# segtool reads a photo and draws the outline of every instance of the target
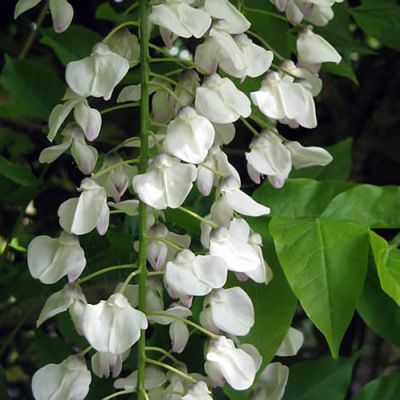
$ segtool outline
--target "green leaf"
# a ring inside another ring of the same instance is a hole
[[[354,356],[350,358],[340,358],[336,360],[329,357],[324,357],[317,360],[300,362],[290,367],[290,373],[288,382],[283,400],[344,400],[351,381],[352,372],[356,358]]]
[[[289,179],[283,188],[279,189],[274,188],[266,181],[252,194],[255,200],[270,207],[272,216],[307,217],[319,217],[334,197],[338,194],[352,186],[352,184],[342,182],[320,181],[322,182],[309,179]]]
[[[377,39],[384,45],[395,50],[400,51],[400,6],[379,0],[369,1],[355,8],[349,10],[358,26],[367,34]]]
[[[335,197],[321,216],[323,218],[351,221],[377,228],[400,228],[400,215],[398,212],[398,207],[400,203],[400,187],[396,186],[388,186],[382,187],[366,185],[358,185],[344,192],[339,194]]]
[[[337,357],[342,338],[351,320],[359,297],[362,291],[363,285],[367,270],[368,254],[368,232],[365,227],[351,223],[316,219],[298,219],[282,217],[273,217],[269,227],[274,240],[278,257],[292,290],[299,300],[304,310],[316,326],[325,336],[333,356]]]
[[[58,33],[54,32],[53,28],[41,29],[42,36],[41,43],[50,47],[55,53],[62,64],[65,65],[69,62],[89,56],[94,45],[102,40],[102,38],[98,33],[79,25],[71,25],[64,33]]]
[[[377,275],[375,266],[372,263],[372,257],[370,257],[370,264],[364,288],[357,304],[357,311],[367,326],[375,333],[389,342],[399,347],[400,347],[400,335],[397,333],[400,332],[400,309],[392,299],[383,292]]]
[[[370,242],[378,275],[382,289],[388,295],[400,306],[400,250],[389,245],[386,240],[370,230]]]
[[[6,55],[6,60],[4,68],[0,76],[0,82],[9,93],[9,97],[8,102],[4,105],[0,105],[0,115],[6,115],[10,117],[30,117],[39,119],[46,122],[53,107],[59,102],[65,91],[65,86],[52,70],[42,62],[31,60],[15,60]]]
[[[383,377],[378,378],[370,382],[361,389],[359,393],[352,400],[376,400],[380,399],[385,400],[397,400],[399,396],[400,390],[400,373],[396,373]]]
[[[352,163],[352,138],[347,138],[331,146],[327,146],[326,149],[333,157],[332,162],[326,166],[318,166],[300,169],[291,171],[290,178],[309,178],[319,180],[331,180],[346,181],[349,179]]]
[[[271,235],[268,231],[267,223],[264,218],[258,219],[254,219],[249,220],[251,228],[262,236],[263,242],[263,250],[264,258],[267,262],[273,271],[273,278],[271,282],[266,285],[259,284],[252,281],[243,282],[239,284],[249,295],[252,299],[255,311],[255,324],[248,335],[244,338],[244,342],[254,344],[263,357],[263,364],[264,366],[272,360],[277,350],[285,337],[290,326],[296,309],[297,301],[289,286],[277,259]]]
[[[29,167],[13,163],[8,160],[2,156],[0,156],[0,174],[12,181],[22,186],[29,187],[36,186],[40,184],[40,180],[35,176],[34,176]]]

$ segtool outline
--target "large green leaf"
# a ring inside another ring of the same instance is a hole
[[[0,174],[12,181],[22,186],[27,187],[36,186],[41,182],[36,176],[34,176],[29,167],[13,163],[2,156],[0,156]]]
[[[298,219],[283,217],[273,217],[269,227],[274,240],[279,260],[291,287],[309,317],[324,335],[328,343],[333,356],[337,357],[342,338],[352,318],[358,298],[361,293],[367,270],[368,252],[368,232],[366,228],[353,223],[315,219]]]
[[[386,293],[400,306],[400,251],[398,248],[390,246],[382,237],[371,231],[370,234],[370,242],[374,258],[377,271],[382,289]]]
[[[361,389],[359,393],[352,400],[398,400],[400,391],[400,372],[395,374],[389,375],[384,377],[378,378],[370,382]]]
[[[376,271],[375,267],[370,260],[370,265],[362,294],[357,304],[357,311],[367,326],[375,333],[389,342],[399,347],[400,347],[400,336],[398,332],[400,332],[400,309],[392,299],[383,292]]]
[[[339,194],[335,197],[321,216],[323,218],[351,221],[377,228],[400,228],[400,215],[397,211],[400,203],[400,186],[391,186],[381,187],[365,184],[363,185],[358,185],[344,192]]]
[[[370,0],[355,8],[351,8],[350,12],[357,24],[361,29],[369,35],[379,40],[382,44],[395,50],[400,51],[400,6],[389,2],[385,2],[381,0]]]
[[[309,179],[289,179],[283,188],[277,190],[270,185],[266,180],[253,194],[254,199],[263,204],[268,205],[271,209],[271,216],[310,217],[319,217],[334,197],[338,194],[352,186],[352,184],[341,182],[321,181],[321,182]]]
[[[65,91],[65,86],[52,70],[42,62],[31,60],[15,60],[7,56],[4,68],[0,76],[0,82],[9,93],[7,104],[0,106],[0,115],[7,115],[13,117],[31,117],[46,121],[53,107],[59,102]]]
[[[293,170],[290,175],[291,178],[309,178],[319,180],[331,180],[346,181],[349,177],[352,164],[352,138],[347,138],[331,146],[326,147],[326,149],[333,157],[332,162],[326,166],[319,166]]]
[[[102,37],[97,33],[85,27],[77,25],[71,25],[66,31],[60,34],[54,32],[53,28],[42,29],[42,36],[41,43],[46,45],[53,49],[59,60],[64,65],[71,61],[83,58],[89,55],[94,45],[102,40]]]
[[[329,357],[325,357],[317,360],[300,362],[290,367],[290,373],[288,382],[283,400],[344,400],[351,381],[352,372],[356,357],[348,358],[340,358],[336,360]]]
[[[291,324],[296,308],[297,300],[291,290],[278,262],[273,243],[272,238],[269,233],[265,219],[252,219],[250,224],[252,229],[262,235],[263,243],[263,253],[265,259],[273,271],[273,280],[267,285],[258,284],[252,281],[240,283],[241,287],[246,290],[253,302],[255,310],[255,324],[248,335],[242,341],[254,344],[260,352],[263,358],[263,366],[271,361],[284,338]]]

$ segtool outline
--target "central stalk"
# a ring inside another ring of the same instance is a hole
[[[148,89],[149,73],[149,57],[148,53],[149,47],[148,6],[148,0],[140,0],[139,11],[140,57],[141,83],[140,118],[140,156],[139,173],[146,173],[148,162],[148,143],[149,121],[150,114],[149,111],[149,93]],[[139,270],[139,308],[142,312],[146,312],[146,279],[147,273],[146,260],[147,248],[146,237],[147,209],[145,204],[140,200],[139,207],[139,258],[138,262]],[[145,351],[145,331],[142,330],[140,339],[138,345],[138,363],[137,367],[138,371],[137,392],[138,400],[143,400],[147,397],[145,393],[144,381],[146,356]]]

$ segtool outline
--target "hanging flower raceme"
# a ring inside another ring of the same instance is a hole
[[[174,208],[180,207],[189,193],[193,185],[192,182],[196,179],[197,171],[195,166],[188,164],[184,164],[173,158],[165,154],[160,154],[151,163],[146,173],[135,176],[133,180],[133,188],[141,200],[150,206],[157,209]]]
[[[96,228],[100,235],[104,235],[107,231],[109,223],[109,218],[110,212],[107,203],[107,195],[105,189],[97,184],[93,179],[85,178],[82,182],[79,190],[81,193],[79,197],[70,199],[61,204],[58,210],[59,222],[61,227],[68,232],[77,235],[82,235],[88,233]]]
[[[82,317],[82,326],[83,334],[94,349],[100,352],[105,352],[115,354],[122,354],[128,350],[136,343],[140,336],[140,330],[147,329],[148,324],[145,314],[133,308],[129,303],[125,296],[119,293],[115,293],[106,301],[102,300],[95,305],[86,304]]]
[[[321,63],[332,62],[337,64],[340,63],[342,57],[340,55],[332,45],[321,36],[314,33],[311,26],[301,31],[297,39],[296,44],[299,64],[308,68],[312,71],[318,71],[320,67]]]
[[[254,381],[256,373],[260,363],[259,355],[253,358],[253,352],[255,349],[253,346],[251,354],[242,348],[236,348],[232,340],[222,336],[220,338],[211,341],[207,350],[206,355],[205,371],[215,386],[223,386],[225,381],[235,390],[245,390],[251,387]]]
[[[65,102],[54,107],[49,118],[49,130],[48,139],[52,142],[62,125],[73,109],[75,122],[80,126],[84,133],[87,140],[92,141],[98,137],[101,127],[102,119],[99,111],[90,107],[85,97],[80,96],[68,88],[64,97]]]
[[[89,386],[91,382],[91,375],[84,360],[78,356],[70,356],[59,364],[48,364],[36,371],[32,379],[32,389],[35,400],[50,400],[55,399],[78,400],[83,400],[89,392]]]
[[[166,137],[163,143],[165,151],[183,161],[194,164],[201,163],[206,157],[210,148],[213,145],[215,132],[212,123],[206,118],[201,116],[191,107],[186,107],[181,109],[177,117],[168,124]]]
[[[90,173],[94,170],[97,161],[98,153],[95,147],[87,145],[83,131],[76,123],[69,123],[62,132],[64,139],[60,144],[46,148],[40,153],[39,160],[42,163],[52,163],[71,147],[71,154],[81,172],[86,175]]]
[[[79,241],[77,238],[66,233],[62,232],[59,238],[55,239],[48,236],[38,236],[31,241],[28,247],[28,255],[27,260],[30,273],[35,278],[46,284],[53,284],[63,277],[68,276],[69,283],[75,281],[82,273],[86,265],[86,261],[83,250],[80,246]]]
[[[224,124],[237,121],[241,116],[248,117],[251,113],[251,103],[245,94],[236,88],[232,81],[227,78],[222,78],[217,74],[213,74],[205,79],[202,86],[196,89],[195,105],[197,112],[209,119],[211,122]]]
[[[83,97],[102,97],[106,100],[110,99],[114,88],[123,78],[129,70],[129,62],[124,58],[110,50],[108,46],[103,43],[98,43],[94,47],[91,55],[81,60],[69,62],[66,68],[66,81],[68,85],[74,92]]]
[[[251,93],[251,98],[254,104],[258,106],[261,112],[271,119],[278,120],[296,128],[297,124],[307,128],[315,128],[317,125],[315,110],[315,106],[312,93],[299,83],[294,82],[294,78],[285,74],[282,76],[276,72],[270,72],[263,81],[260,90]]]
[[[149,15],[149,18],[151,22],[164,28],[180,37],[189,38],[193,36],[196,38],[202,37],[206,32],[211,24],[211,18],[208,13],[201,9],[197,9],[189,5],[194,1],[176,0],[166,0],[161,4],[153,6]]]
[[[49,7],[53,22],[53,28],[56,33],[61,33],[68,29],[72,21],[74,13],[73,7],[65,0],[49,0]],[[14,19],[18,18],[18,16],[39,4],[42,0],[18,0],[18,1],[15,7],[14,15]]]
[[[204,308],[200,315],[201,324],[209,330],[216,333],[220,330],[232,335],[241,336],[247,335],[254,324],[254,308],[251,299],[243,289],[239,287],[234,287],[227,289],[220,289],[212,291],[205,299],[203,306]]]

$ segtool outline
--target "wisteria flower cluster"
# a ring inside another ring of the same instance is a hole
[[[66,68],[65,79],[68,87],[61,103],[50,114],[48,139],[57,143],[41,151],[40,163],[52,163],[68,150],[84,176],[75,197],[65,200],[58,209],[60,237],[38,236],[28,246],[28,265],[32,276],[47,285],[67,278],[64,288],[49,297],[37,321],[38,326],[58,314],[68,310],[78,334],[86,339],[90,347],[58,364],[49,364],[37,371],[32,380],[35,399],[84,399],[89,391],[92,375],[115,378],[114,387],[124,393],[138,392],[138,398],[201,400],[212,399],[212,389],[226,384],[238,391],[251,389],[251,399],[282,399],[289,369],[277,361],[265,366],[257,349],[241,339],[249,333],[256,318],[252,300],[239,283],[250,279],[264,286],[274,278],[263,256],[261,235],[253,231],[244,217],[269,215],[270,209],[252,199],[241,187],[241,177],[223,149],[234,140],[238,124],[251,134],[245,156],[249,176],[256,184],[266,177],[275,188],[282,188],[292,169],[327,164],[333,159],[326,150],[316,147],[304,147],[299,142],[286,140],[278,130],[278,122],[292,127],[316,128],[315,99],[323,86],[317,74],[322,62],[340,63],[341,56],[325,39],[314,33],[312,27],[300,28],[297,40],[297,60],[279,60],[251,31],[251,23],[229,0],[163,0],[147,9],[147,1],[140,1],[140,40],[128,27],[136,28],[137,22],[120,24],[83,59],[70,62]],[[89,305],[81,286],[91,277],[81,277],[87,263],[79,238],[97,229],[98,235],[106,235],[113,213],[137,216],[140,221],[140,237],[132,238],[139,255],[127,278],[119,284],[108,298]],[[102,118],[99,111],[91,106],[91,98],[113,99],[115,90],[119,90],[117,102],[129,106],[141,103],[141,136],[129,138],[100,159],[94,144],[101,132]],[[331,19],[334,0],[286,1],[272,0],[294,25],[303,20],[322,26]],[[178,38],[195,40],[197,45],[193,53],[193,61],[176,58],[176,63],[182,66],[176,79],[149,72],[149,51],[166,55]],[[201,232],[201,247],[192,244],[191,236],[170,231],[165,223],[164,210],[178,209],[199,221]],[[194,331],[205,336],[204,371],[191,371],[177,358],[185,349]],[[73,9],[66,0],[49,0],[56,32],[64,31],[72,21]],[[146,329],[156,324],[168,326],[171,345],[170,350],[146,346]],[[212,196],[213,202],[208,215],[201,216],[185,207],[185,201],[195,186],[203,196]],[[296,355],[303,342],[302,333],[291,327],[276,354],[281,357]],[[129,70],[140,64],[142,84],[118,87]],[[238,88],[238,82],[262,76],[262,85],[249,96]],[[125,376],[124,362],[134,346],[138,346],[138,369]],[[165,47],[149,43],[148,23],[159,32]],[[192,316],[193,298],[203,297],[202,308],[197,323]],[[40,2],[19,0],[15,12],[15,17]],[[168,362],[150,358],[147,354],[159,351]],[[138,152],[138,158],[127,159],[124,150]],[[84,358],[90,351],[91,355],[91,373]]]

